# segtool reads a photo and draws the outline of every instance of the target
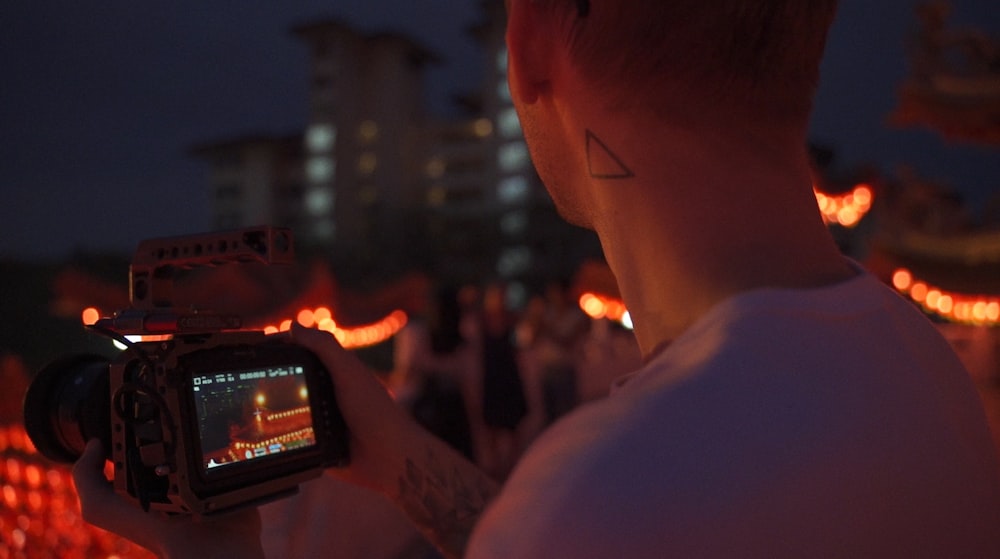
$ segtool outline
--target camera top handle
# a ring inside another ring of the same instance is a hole
[[[132,309],[149,310],[172,308],[172,290],[175,270],[235,263],[259,262],[266,264],[290,264],[295,261],[291,229],[263,226],[224,232],[146,240],[138,245],[130,267],[130,300]]]

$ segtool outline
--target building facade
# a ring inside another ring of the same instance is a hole
[[[582,257],[601,254],[594,235],[565,224],[557,215],[533,169],[506,83],[505,11],[501,0],[482,0],[482,21],[469,29],[483,55],[481,86],[465,95],[461,116],[444,118],[427,114],[423,88],[425,70],[440,59],[413,39],[394,33],[365,33],[338,21],[319,21],[294,27],[290,32],[306,46],[309,58],[308,121],[300,135],[244,137],[200,146],[192,151],[209,162],[215,228],[229,228],[266,223],[293,227],[300,244],[350,258],[366,269],[399,268],[392,264],[421,266],[443,281],[455,283],[504,282],[517,305],[549,279],[569,276]]]

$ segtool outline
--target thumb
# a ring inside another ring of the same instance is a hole
[[[116,495],[112,483],[105,477],[104,470],[106,456],[101,442],[97,439],[91,439],[87,444],[83,453],[74,466],[72,472],[73,480],[80,500],[81,514],[84,520],[96,526],[106,529],[117,527],[121,516],[127,517],[135,514],[136,509],[128,503]]]
[[[92,439],[87,442],[84,451],[73,467],[72,472],[73,480],[81,500],[85,502],[101,498],[114,493],[111,484],[104,475],[105,455],[102,444],[99,439]]]

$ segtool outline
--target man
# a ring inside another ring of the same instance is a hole
[[[1000,487],[996,457],[974,388],[950,349],[927,320],[873,278],[841,257],[817,213],[804,140],[818,64],[836,2],[785,0],[511,0],[508,4],[509,82],[534,161],[560,212],[570,221],[596,230],[634,322],[646,366],[617,383],[610,398],[574,411],[540,437],[501,490],[468,463],[411,424],[358,362],[317,331],[298,331],[295,338],[323,358],[334,378],[353,436],[351,468],[334,473],[375,489],[398,503],[448,555],[480,558],[1000,556]],[[152,529],[153,546],[178,539],[162,523],[126,516],[120,504],[98,502],[108,489],[93,476],[101,461],[91,449],[78,466],[81,496],[91,520],[137,538]],[[188,542],[212,536],[213,524],[185,532]]]

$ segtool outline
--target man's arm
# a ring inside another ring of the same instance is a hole
[[[314,352],[322,361],[333,377],[338,404],[347,422],[351,438],[351,461],[347,467],[327,470],[329,474],[382,493],[394,501],[447,557],[461,557],[478,517],[498,491],[498,485],[474,465],[438,438],[423,429],[390,396],[371,370],[324,332],[296,328],[293,335],[296,342]],[[263,557],[259,542],[260,522],[256,509],[247,509],[210,522],[182,516],[170,518],[160,514],[143,512],[117,494],[103,474],[104,454],[97,441],[92,441],[74,469],[74,477],[86,521],[126,537],[163,557]]]
[[[260,543],[261,521],[256,508],[246,508],[226,514],[218,518],[197,520],[190,516],[169,516],[156,512],[145,512],[116,493],[111,483],[104,475],[105,453],[99,440],[89,441],[83,454],[73,468],[73,480],[81,502],[81,512],[84,520],[98,527],[114,532],[155,553],[165,559],[197,557],[201,559],[221,559],[235,557],[246,559],[265,558]]]
[[[391,497],[426,536],[448,557],[462,557],[466,544],[482,512],[498,491],[497,485],[481,471],[449,448],[440,448],[436,445],[428,445],[423,455],[405,459],[405,469],[398,478],[398,489]]]
[[[329,470],[331,475],[374,489],[386,495],[402,509],[424,534],[448,557],[461,557],[478,518],[499,490],[499,485],[476,466],[441,440],[420,427],[388,394],[369,369],[352,354],[341,347],[331,335],[317,330],[295,329],[293,335],[295,341],[314,352],[322,361],[333,377],[338,402],[351,434],[351,463],[347,468]]]

